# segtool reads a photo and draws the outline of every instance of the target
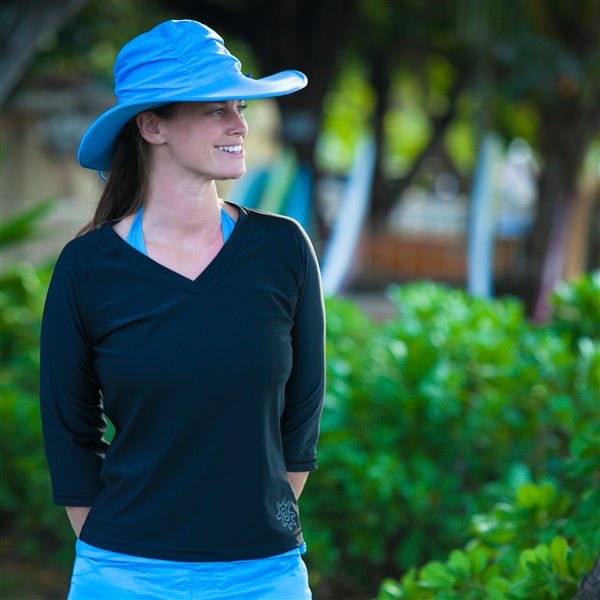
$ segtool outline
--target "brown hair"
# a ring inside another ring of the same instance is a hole
[[[124,126],[117,137],[109,175],[97,205],[92,219],[78,231],[77,237],[103,226],[107,223],[115,223],[138,210],[143,203],[147,190],[150,160],[149,146],[140,133],[134,116]],[[167,119],[174,116],[177,103],[171,103],[152,110],[160,117]]]

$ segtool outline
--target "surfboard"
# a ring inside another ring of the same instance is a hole
[[[346,183],[331,233],[325,244],[321,265],[323,291],[326,296],[331,296],[340,292],[347,278],[354,257],[369,204],[376,157],[376,148],[374,139],[368,138],[359,145]]]

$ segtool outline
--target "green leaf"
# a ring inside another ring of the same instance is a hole
[[[569,546],[567,541],[564,537],[558,536],[551,541],[550,550],[551,563],[553,571],[563,576],[568,576],[569,572],[568,556],[569,550]]]
[[[30,240],[35,235],[39,233],[37,229],[42,218],[53,208],[54,200],[50,199],[38,204],[11,217],[7,220],[0,221],[0,248],[4,249],[10,246]]]
[[[450,569],[459,579],[464,580],[470,576],[471,572],[471,558],[464,552],[460,550],[453,550],[448,559],[447,564]]]
[[[532,600],[532,590],[535,586],[531,577],[530,576],[521,579],[511,586],[508,591],[508,597],[512,599],[516,598],[517,599]]]
[[[457,578],[456,577],[445,564],[437,561],[432,561],[423,567],[420,572],[420,578],[419,585],[426,588],[441,589],[447,590],[452,588],[456,582]]]
[[[511,583],[508,579],[499,576],[495,576],[487,583],[486,588],[487,596],[489,600],[508,600],[507,592],[511,585]]]
[[[548,483],[543,483],[538,489],[539,496],[538,499],[538,505],[542,508],[548,508],[556,498],[556,488],[552,485]]]
[[[417,571],[415,567],[411,567],[407,573],[403,576],[401,580],[402,586],[408,596],[407,597],[417,598],[425,593],[423,589],[418,585],[416,581]]]
[[[540,494],[538,486],[533,483],[525,483],[518,488],[517,493],[517,501],[518,505],[527,508],[531,508],[535,507],[538,503],[540,499]]]
[[[378,596],[380,600],[390,600],[406,598],[407,597],[404,593],[402,587],[399,582],[392,579],[386,579],[381,584]]]
[[[530,565],[537,563],[538,557],[534,549],[526,549],[520,554],[519,561],[521,568],[525,570],[529,570]]]
[[[469,554],[471,560],[472,566],[472,570],[474,575],[479,575],[483,573],[488,563],[488,558],[484,550],[480,548],[474,548]]]

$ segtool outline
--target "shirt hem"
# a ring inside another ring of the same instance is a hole
[[[204,563],[219,562],[228,562],[266,558],[276,556],[298,548],[302,551],[306,547],[301,535],[297,536],[292,543],[288,544],[261,546],[243,549],[210,551],[206,550],[193,550],[187,551],[159,549],[155,551],[149,550],[146,545],[126,543],[112,540],[108,542],[96,537],[87,535],[84,529],[79,539],[90,546],[117,553],[143,558],[181,562],[200,562]]]
[[[313,471],[317,469],[317,463],[313,461],[314,462],[302,463],[287,463],[287,461],[285,465],[286,467],[286,471],[291,472],[304,472]]]
[[[92,506],[97,496],[81,496],[75,497],[71,496],[57,495],[53,495],[53,500],[54,504],[61,506],[72,506],[83,507]]]

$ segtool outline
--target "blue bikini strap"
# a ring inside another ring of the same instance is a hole
[[[143,205],[138,211],[135,216],[126,240],[133,248],[146,255],[147,253],[144,241],[142,227],[142,221]],[[235,226],[235,221],[226,211],[221,208],[221,225],[224,242],[226,242],[228,239]]]

